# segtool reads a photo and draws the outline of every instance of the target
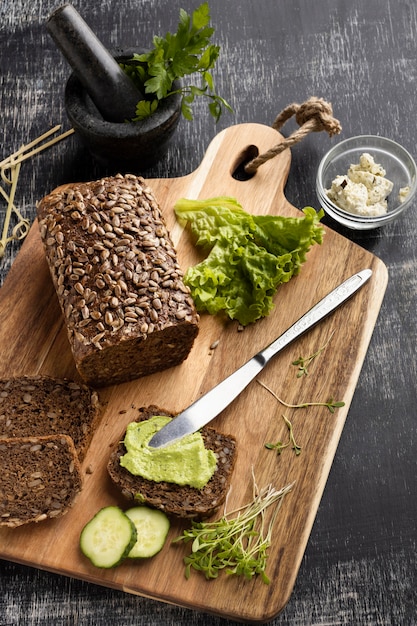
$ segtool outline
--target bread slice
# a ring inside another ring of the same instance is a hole
[[[225,500],[230,483],[236,457],[236,440],[230,435],[222,434],[209,427],[204,427],[201,431],[206,448],[213,450],[218,459],[217,469],[207,484],[201,489],[164,482],[153,482],[134,475],[120,465],[120,458],[127,452],[122,440],[111,454],[108,464],[108,472],[112,481],[121,491],[124,496],[130,500],[138,500],[171,515],[181,518],[196,519],[202,519],[213,515]],[[172,414],[155,406],[139,408],[139,416],[136,421],[144,421],[156,415],[166,415],[173,418]]]
[[[72,439],[64,434],[59,436],[7,438],[0,441],[0,526],[16,527],[32,522],[39,522],[49,518],[54,518],[64,515],[73,504],[82,487],[81,469]]]
[[[77,369],[85,382],[95,387],[113,385],[154,373],[179,364],[187,358],[198,332],[199,318],[188,288],[184,283],[173,242],[154,194],[144,179],[130,174],[123,175],[118,174],[95,181],[65,185],[53,191],[39,202],[37,209],[41,236],[47,261],[66,325],[69,341]]]
[[[84,457],[100,416],[100,406],[97,392],[90,389],[86,386],[67,379],[58,379],[40,376],[24,376],[6,379],[0,379],[0,440],[4,438],[42,436],[57,434],[69,435],[73,440],[80,462]]]

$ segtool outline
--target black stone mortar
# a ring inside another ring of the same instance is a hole
[[[65,90],[65,106],[68,117],[72,125],[96,160],[106,166],[110,165],[122,169],[147,169],[161,159],[166,153],[181,116],[181,94],[175,94],[161,101],[156,111],[147,119],[136,122],[110,122],[105,120],[77,77],[73,72],[67,82]],[[110,52],[118,62],[125,62],[132,58],[134,53],[142,53],[141,49],[131,50],[115,49]]]

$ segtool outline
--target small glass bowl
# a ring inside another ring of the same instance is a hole
[[[334,220],[351,229],[364,230],[377,228],[394,220],[401,214],[410,207],[413,202],[417,188],[417,168],[413,157],[399,144],[389,139],[378,136],[364,135],[347,139],[337,144],[323,157],[318,169],[316,181],[316,191],[323,208]],[[387,199],[388,203],[388,209],[386,214],[378,216],[365,216],[353,214],[340,208],[331,201],[325,191],[330,188],[335,177],[339,175],[346,175],[350,165],[358,163],[362,153],[369,153],[374,159],[376,163],[381,165],[386,170],[386,178],[394,183],[393,189]],[[409,187],[409,192],[404,201],[400,202],[399,195],[400,188]]]

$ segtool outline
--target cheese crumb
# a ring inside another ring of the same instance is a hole
[[[359,163],[351,165],[346,175],[338,175],[332,182],[331,188],[325,191],[329,198],[340,208],[350,213],[365,216],[377,216],[387,214],[387,197],[391,192],[393,188],[393,183],[385,177],[386,173],[383,167],[375,162],[373,157],[369,153],[364,153],[360,156]]]
[[[410,188],[411,187],[408,186],[400,188],[398,196],[401,203],[405,201],[408,196],[410,192]]]

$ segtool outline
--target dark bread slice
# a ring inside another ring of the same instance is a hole
[[[0,526],[16,527],[32,522],[39,522],[49,518],[55,518],[64,515],[73,504],[82,487],[81,469],[72,439],[64,435],[57,436],[8,438],[0,441]]]
[[[94,181],[61,186],[40,201],[37,208],[40,230],[47,261],[66,325],[69,341],[77,369],[85,382],[93,386],[105,386],[123,382],[154,373],[179,364],[187,358],[198,332],[199,317],[188,289],[185,285],[175,249],[156,198],[144,179],[130,174],[123,176],[119,174]]]
[[[220,433],[209,427],[204,427],[201,431],[206,448],[211,449],[217,455],[218,463],[216,471],[208,483],[201,489],[164,482],[153,482],[134,475],[120,465],[120,458],[127,452],[122,440],[111,454],[108,464],[108,472],[113,483],[121,490],[123,495],[130,500],[137,500],[179,518],[200,519],[212,516],[225,500],[230,483],[236,457],[236,442],[233,436]],[[165,415],[173,418],[172,414],[155,406],[139,408],[139,416],[136,421],[144,421],[156,415]]]
[[[57,434],[69,435],[73,440],[80,461],[82,461],[95,430],[100,414],[100,408],[97,392],[90,389],[86,386],[67,379],[58,379],[40,376],[24,376],[6,379],[0,379],[0,440],[4,438],[42,436]]]

